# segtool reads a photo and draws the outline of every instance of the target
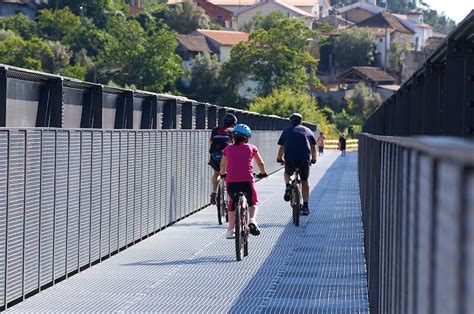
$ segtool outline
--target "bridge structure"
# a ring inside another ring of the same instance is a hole
[[[200,103],[186,98],[110,87],[0,65],[0,309],[9,312],[152,312],[175,313],[191,312],[336,313],[469,313],[474,307],[474,146],[472,141],[474,126],[474,15],[473,11],[433,54],[419,71],[368,118],[359,140],[359,149],[344,156],[328,150],[311,170],[310,216],[302,217],[300,227],[292,225],[290,207],[283,199],[284,186],[281,166],[275,162],[278,136],[287,123],[286,119]],[[217,225],[216,208],[208,204],[211,170],[207,164],[210,129],[218,124],[228,111],[255,130],[251,141],[259,148],[271,176],[257,182],[261,210],[258,218],[263,234],[250,238],[250,255],[242,262],[235,261],[233,241],[225,239],[225,226]],[[315,132],[318,126],[307,124]]]

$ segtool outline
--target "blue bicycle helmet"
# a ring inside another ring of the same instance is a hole
[[[244,136],[250,138],[252,134],[251,129],[245,124],[238,124],[232,129],[232,133],[235,135],[237,135]]]

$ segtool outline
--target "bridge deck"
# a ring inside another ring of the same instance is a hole
[[[261,206],[259,220],[262,230],[261,236],[250,238],[250,255],[242,262],[235,262],[234,241],[224,239],[225,227],[217,225],[215,207],[210,207],[166,229],[152,237],[103,262],[52,287],[13,307],[7,312],[180,312],[242,312],[287,313],[291,312],[312,313],[367,313],[368,309],[365,262],[363,252],[363,236],[356,170],[356,154],[350,153],[344,158],[338,158],[337,152],[328,152],[312,170],[310,180],[312,187],[310,203],[311,215],[302,219],[300,227],[293,226],[290,220],[290,207],[282,198],[284,188],[281,171],[257,184]]]

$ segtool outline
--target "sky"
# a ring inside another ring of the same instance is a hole
[[[454,20],[458,23],[462,21],[466,17],[470,11],[474,9],[474,0],[422,0],[426,3],[432,8],[436,10],[440,13],[444,11],[446,15]]]

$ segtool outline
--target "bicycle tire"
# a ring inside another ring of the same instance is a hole
[[[223,224],[222,218],[221,201],[221,184],[219,181],[217,188],[216,203],[218,220],[218,224],[221,225]]]
[[[300,212],[301,210],[300,205],[301,207],[299,192],[298,187],[294,185],[292,191],[292,207],[293,223],[295,226],[299,226],[300,218]]]
[[[221,211],[223,218],[225,215],[225,219],[227,223],[228,221],[228,209],[227,211],[228,204],[228,197],[225,185],[225,182],[223,182],[222,195],[222,201],[221,199],[222,205],[222,211]]]
[[[241,207],[239,203],[235,205],[235,241],[236,257],[237,261],[241,261],[242,259],[242,236],[241,211]]]
[[[242,228],[243,250],[243,256],[248,256],[248,245],[249,229],[248,225],[249,221],[249,216],[248,207],[248,203],[246,208],[242,210],[242,215],[241,213],[242,219]]]

